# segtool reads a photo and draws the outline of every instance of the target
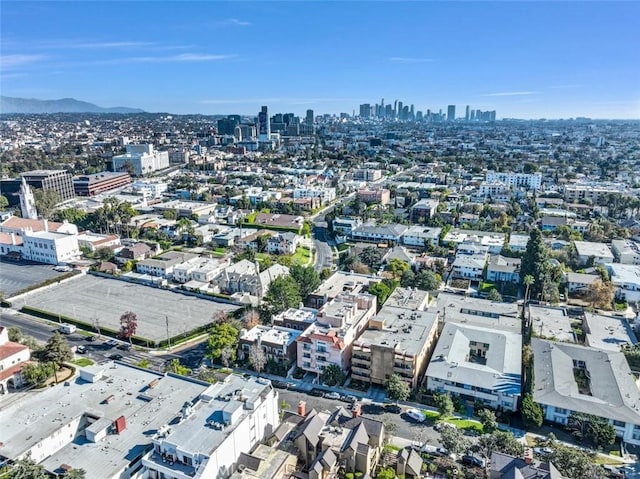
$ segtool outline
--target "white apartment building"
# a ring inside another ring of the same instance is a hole
[[[640,244],[631,240],[625,239],[621,240],[612,240],[612,249],[618,261],[623,264],[640,265]]]
[[[169,167],[169,153],[154,151],[153,145],[149,144],[140,144],[134,145],[130,144],[126,146],[126,153],[122,155],[117,155],[112,157],[113,167],[113,171],[122,171],[126,164],[129,163],[133,166],[134,174],[140,176]]]
[[[294,254],[301,238],[297,234],[289,232],[278,234],[269,237],[267,242],[266,249],[267,253],[280,255],[281,254],[287,255]]]
[[[23,258],[37,262],[56,265],[77,258],[80,254],[77,235],[70,235],[45,231],[36,232],[26,231],[22,234],[23,244]]]
[[[132,188],[143,195],[143,197],[150,197],[154,198],[159,197],[168,189],[168,184],[163,182],[156,182],[144,180],[137,180],[132,183]]]
[[[610,277],[611,282],[616,286],[616,290],[615,294],[618,299],[623,301],[632,302],[640,301],[640,266],[636,265],[632,265],[615,263],[609,263],[611,264],[606,264]]]
[[[610,249],[606,244],[602,243],[582,241],[574,241],[575,248],[581,264],[587,264],[590,258],[593,258],[594,263],[604,264],[613,262],[614,256]]]
[[[296,199],[319,198],[323,204],[328,204],[336,199],[336,189],[334,188],[316,187],[318,188],[295,188],[293,191],[293,198]]]
[[[426,227],[418,225],[414,225],[404,232],[402,236],[402,243],[407,246],[424,248],[426,244],[430,244],[434,247],[438,245],[440,235],[443,229],[439,227]]]
[[[377,312],[377,301],[375,296],[368,294],[360,294],[341,294],[322,306],[318,312],[316,322],[303,332],[297,340],[297,366],[302,369],[320,375],[325,368],[331,364],[337,365],[345,372],[350,369],[353,343],[367,328],[370,320]]]
[[[528,173],[500,172],[487,172],[485,179],[487,183],[503,183],[514,188],[526,188],[535,190],[540,189],[542,181],[542,175],[539,173],[526,174]]]
[[[177,424],[173,421],[159,428],[158,433],[152,438],[153,450],[142,457],[143,472],[137,476],[141,479],[187,479],[210,478],[227,479],[234,473],[241,454],[246,454],[275,431],[279,424],[278,395],[268,380],[251,378],[246,379],[230,374],[224,381],[211,385],[192,402],[183,405]]]

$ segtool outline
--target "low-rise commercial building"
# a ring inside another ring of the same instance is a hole
[[[113,172],[127,171],[131,167],[133,174],[140,176],[169,167],[169,153],[165,151],[163,152],[155,151],[153,145],[149,144],[140,144],[136,145],[130,144],[126,146],[126,153],[122,155],[116,155],[112,157]]]
[[[132,180],[128,172],[103,172],[94,174],[77,176],[73,178],[73,185],[76,196],[94,196],[98,194],[114,190],[130,184]]]

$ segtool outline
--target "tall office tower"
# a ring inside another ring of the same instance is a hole
[[[271,133],[270,119],[268,115],[268,106],[262,106],[261,110],[258,114],[258,137],[259,141],[269,141]]]
[[[468,104],[466,107],[465,120],[468,121],[470,120],[470,107]]]
[[[397,108],[398,100],[396,100],[394,101],[393,112],[393,117],[395,118],[397,115]]]
[[[312,109],[308,109],[306,112],[306,113],[305,123],[308,125],[313,125],[314,121],[314,112]]]
[[[391,104],[387,104],[385,108],[385,117],[387,118],[391,118],[393,114],[392,106]]]
[[[359,108],[360,110],[360,117],[368,119],[371,115],[371,105],[369,104],[361,104]]]
[[[471,110],[470,115],[470,121],[474,121],[475,120],[476,110]]]
[[[423,119],[423,112],[419,110],[416,113],[416,118],[415,116],[416,121],[422,121]]]
[[[403,103],[402,101],[398,101],[397,106],[397,118],[400,119],[404,119],[402,118],[403,112]]]
[[[455,109],[456,109],[455,105],[448,105],[447,121],[449,121],[450,122],[455,120]]]
[[[494,110],[490,112],[490,121],[494,122],[495,120],[496,122],[496,111]]]
[[[402,108],[402,112],[401,119],[404,120],[409,120],[409,107],[410,106],[406,105]]]
[[[414,120],[415,118],[414,106],[415,105],[411,104],[409,113],[410,117],[409,118],[410,120]]]
[[[426,116],[426,120],[430,122],[431,120],[432,122],[432,113],[430,109],[427,109]]]

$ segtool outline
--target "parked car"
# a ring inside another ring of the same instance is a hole
[[[414,408],[412,408],[406,411],[406,415],[413,420],[421,423],[425,421],[426,419],[425,415],[419,410]]]
[[[349,403],[353,403],[357,402],[357,398],[355,396],[351,395],[343,395],[345,396],[340,396],[339,399],[341,399],[341,400]]]
[[[543,455],[547,455],[552,453],[553,451],[554,450],[548,447],[536,447],[532,449],[535,454]]]
[[[462,463],[466,465],[474,466],[479,467],[485,467],[486,464],[484,460],[475,456],[471,455],[463,455],[461,459]]]
[[[341,398],[341,395],[338,393],[334,391],[323,394],[323,397],[328,399],[332,399],[336,400]]]
[[[107,340],[104,344],[109,347],[113,347],[117,345],[119,343],[114,339],[109,339],[111,340]]]
[[[109,359],[114,360],[122,360],[123,358],[124,357],[120,354],[116,353],[117,354],[111,354],[109,357]]]
[[[399,406],[395,404],[385,404],[384,407],[387,412],[394,414],[399,414],[402,412],[402,408]]]
[[[309,395],[317,397],[321,397],[324,395],[324,391],[315,388],[308,392]]]
[[[89,336],[85,338],[87,339],[86,340],[90,342],[93,342],[97,340],[96,336]]]
[[[288,384],[286,382],[282,381],[272,381],[272,384],[275,388],[280,389],[286,389],[288,388]]]
[[[55,272],[70,272],[74,269],[70,267],[62,265],[58,265],[53,268]]]
[[[80,354],[84,354],[88,351],[87,350],[86,346],[82,345],[80,345],[76,347],[76,353]]]
[[[122,350],[127,351],[131,350],[132,347],[131,344],[127,343],[122,343],[118,345],[117,348],[118,349]]]

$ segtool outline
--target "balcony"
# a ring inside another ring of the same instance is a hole
[[[149,469],[149,477],[153,477],[153,471],[160,473],[179,479],[189,479],[194,477],[196,473],[196,468],[177,461],[173,462],[167,459],[160,454],[152,450],[150,453],[142,458],[142,464]],[[162,477],[158,473],[156,477]]]

